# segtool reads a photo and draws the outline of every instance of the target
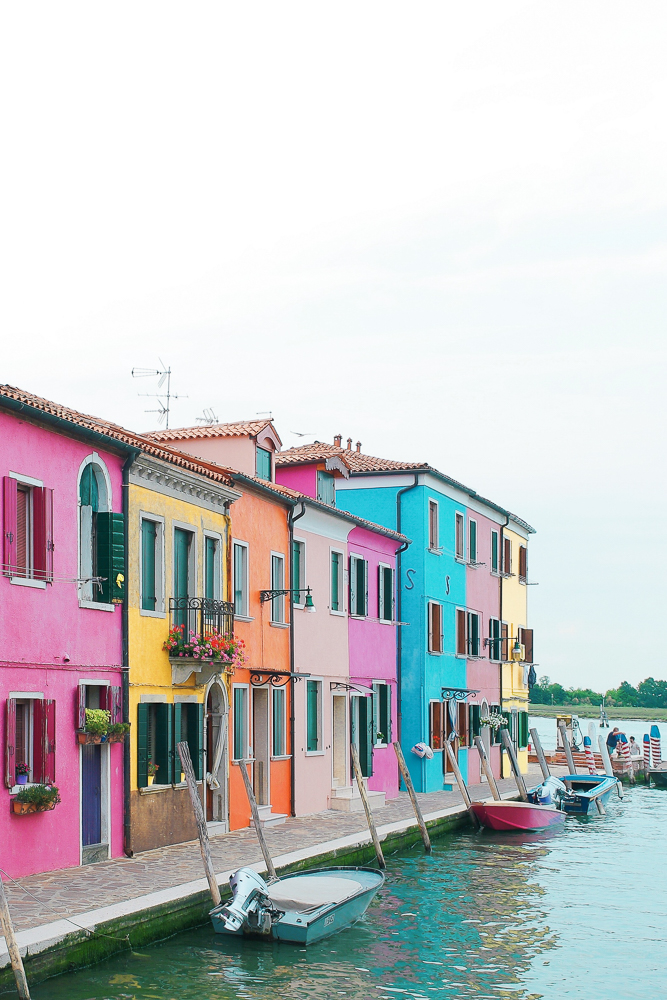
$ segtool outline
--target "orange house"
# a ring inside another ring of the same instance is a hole
[[[231,677],[229,715],[229,830],[247,827],[250,821],[250,811],[238,761],[250,759],[249,771],[263,826],[277,824],[293,813],[292,704],[290,601],[291,559],[291,517],[295,501],[287,489],[274,486],[274,456],[281,443],[270,419],[152,432],[151,438],[208,462],[240,470],[231,474],[242,495],[233,505],[231,531],[232,596],[234,607],[236,637],[244,640],[247,662]],[[270,591],[288,591],[272,597]]]

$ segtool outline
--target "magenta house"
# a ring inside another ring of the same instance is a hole
[[[123,602],[124,590],[123,471],[128,449],[104,434],[104,424],[9,386],[0,386],[0,476],[2,483],[3,564],[0,579],[0,742],[3,749],[4,782],[0,797],[0,837],[4,868],[14,877],[102,860],[123,854],[123,744],[85,735],[86,709],[106,709],[110,723],[122,722]],[[21,802],[27,789],[42,794],[41,786],[57,786],[60,801],[45,810],[44,803]]]

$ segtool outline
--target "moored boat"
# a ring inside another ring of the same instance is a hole
[[[483,826],[498,831],[523,831],[527,832],[538,831],[562,824],[566,815],[554,805],[541,805],[529,802],[519,801],[501,801],[493,799],[471,802],[471,808],[478,820]]]
[[[209,914],[216,932],[238,936],[250,936],[301,944],[311,944],[350,926],[362,917],[373,898],[384,882],[384,873],[373,869],[341,867],[316,870],[279,879],[268,884],[251,868],[241,868],[229,879],[233,899],[214,908]]]
[[[660,766],[656,768],[651,768],[648,773],[650,779],[656,787],[663,788],[667,788],[667,762],[662,762]]]
[[[574,774],[560,775],[560,780],[566,785],[566,791],[562,796],[562,807],[565,812],[580,815],[587,815],[595,806],[596,799],[604,805],[613,791],[618,791],[618,782],[615,777],[606,775]]]

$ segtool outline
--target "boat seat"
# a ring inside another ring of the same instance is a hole
[[[272,902],[278,909],[305,913],[313,911],[326,904],[339,903],[356,894],[362,887],[361,882],[351,879],[321,876],[297,876],[280,880],[269,887],[269,896]]]

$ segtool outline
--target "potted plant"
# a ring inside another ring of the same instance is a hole
[[[203,663],[219,663],[225,672],[232,674],[236,668],[246,662],[245,645],[244,641],[214,630],[204,635],[191,631],[186,635],[184,624],[171,627],[168,638],[163,645],[163,649],[168,652],[170,661],[184,666],[188,664],[199,670]]]
[[[21,789],[12,802],[13,813],[19,815],[53,810],[61,800],[58,788],[52,785],[44,784],[37,784]]]
[[[104,709],[93,709],[85,708],[85,728],[77,732],[78,743],[83,744],[113,742],[122,742],[126,733],[130,730],[130,723],[111,723],[111,713]]]
[[[17,785],[23,785],[27,784],[30,767],[24,762],[16,763],[15,771],[16,781]]]
[[[159,765],[155,764],[150,758],[148,764],[148,784],[149,786],[153,785],[157,772],[159,769]]]
[[[489,728],[496,730],[501,727],[508,725],[508,718],[496,712],[491,712],[489,715],[481,717],[479,721],[480,726]]]

